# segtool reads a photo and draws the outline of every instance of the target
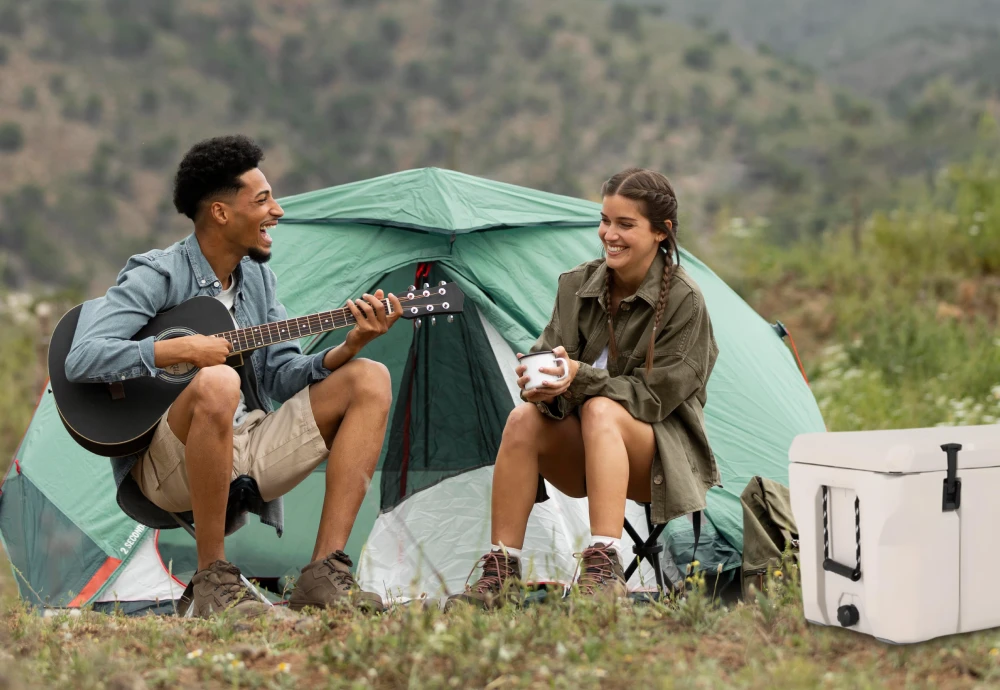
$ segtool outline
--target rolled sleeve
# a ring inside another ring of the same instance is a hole
[[[169,280],[149,259],[141,256],[133,258],[119,276],[118,282],[103,297],[88,301],[82,307],[73,342],[65,362],[65,371],[68,378],[76,382],[111,382],[155,375],[161,371],[155,365],[154,339],[149,337],[137,342],[130,339],[141,329],[164,307],[168,288]]]

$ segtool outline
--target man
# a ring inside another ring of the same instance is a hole
[[[129,340],[151,317],[197,295],[210,295],[226,305],[240,328],[288,318],[276,295],[276,276],[267,266],[273,241],[269,233],[283,214],[259,165],[264,153],[244,136],[226,136],[200,142],[187,153],[176,172],[174,206],[194,222],[194,232],[176,245],[132,257],[105,296],[85,303],[65,369],[71,381],[109,382],[157,374],[167,367],[193,365],[199,371],[161,419],[149,447],[137,455],[113,459],[120,507],[130,516],[152,527],[176,526],[169,513],[192,512],[196,530],[198,569],[193,579],[194,614],[204,616],[232,607],[248,615],[261,614],[267,607],[251,598],[241,582],[239,569],[225,559],[224,536],[243,524],[244,514],[234,518],[227,510],[231,480],[247,475],[255,482],[262,500],[248,508],[282,534],[282,497],[327,459],[325,495],[312,561],[304,567],[289,602],[291,609],[346,603],[379,611],[384,606],[378,594],[362,592],[351,575],[351,561],[343,551],[379,457],[391,402],[390,377],[384,365],[356,357],[368,342],[386,332],[402,313],[398,298],[389,294],[390,314],[381,306],[382,290],[347,304],[357,323],[341,345],[307,357],[293,340],[254,351],[237,370],[224,364],[233,346],[222,337],[195,335],[163,340]],[[271,399],[283,404],[272,412]]]

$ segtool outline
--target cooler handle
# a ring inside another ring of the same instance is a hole
[[[823,521],[824,555],[823,568],[827,571],[837,574],[856,582],[861,579],[861,551],[860,528],[860,503],[857,495],[855,501],[855,528],[857,549],[856,556],[857,562],[854,568],[830,559],[829,547],[828,488],[825,484],[822,488],[823,492]]]

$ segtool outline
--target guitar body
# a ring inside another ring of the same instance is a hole
[[[50,383],[58,411],[66,428],[75,441],[90,452],[107,457],[116,457],[138,452],[149,445],[160,418],[197,373],[197,369],[189,365],[179,365],[156,377],[145,376],[122,381],[114,385],[102,383],[75,383],[66,379],[65,362],[71,347],[82,307],[81,304],[65,314],[57,325],[51,337],[48,358]],[[195,334],[210,335],[231,331],[235,328],[231,315],[224,305],[213,297],[197,296],[155,317],[131,339],[137,342],[151,336],[159,340]],[[226,362],[232,366],[242,365],[242,355],[236,354]]]

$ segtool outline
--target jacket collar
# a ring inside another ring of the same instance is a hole
[[[622,300],[630,302],[637,296],[654,308],[659,297],[660,286],[665,265],[665,255],[664,251],[658,251],[647,273],[635,294]],[[604,294],[608,270],[606,261],[602,261],[598,266],[593,274],[575,294],[579,297],[592,298],[596,297],[603,308],[607,309]]]

